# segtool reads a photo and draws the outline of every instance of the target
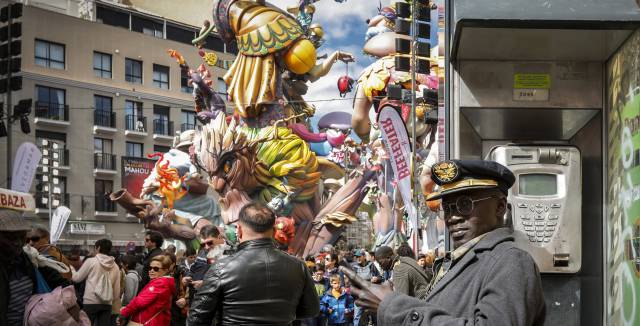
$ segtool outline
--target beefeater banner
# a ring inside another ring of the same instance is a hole
[[[389,154],[389,158],[394,174],[393,180],[397,183],[397,190],[400,191],[408,217],[409,225],[407,225],[406,235],[410,240],[411,247],[416,251],[418,247],[418,219],[416,209],[412,202],[411,171],[411,144],[407,130],[401,116],[395,108],[391,106],[384,106],[380,111],[378,115],[378,124],[382,134],[385,145]]]

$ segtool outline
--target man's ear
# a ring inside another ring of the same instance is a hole
[[[241,237],[242,239],[243,231],[240,223],[238,223],[240,222],[236,223],[236,228],[237,228],[236,232],[237,236],[238,239],[236,240],[240,241]]]

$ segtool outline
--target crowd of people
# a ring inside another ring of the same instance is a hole
[[[156,231],[147,231],[145,235],[146,255],[114,253],[110,239],[96,240],[92,254],[82,258],[73,255],[68,257],[57,247],[49,243],[49,231],[44,228],[31,228],[18,212],[0,208],[0,317],[0,326],[25,325],[144,325],[155,326],[178,325],[346,325],[398,325],[410,320],[415,325],[443,325],[474,320],[478,325],[543,325],[546,312],[538,269],[530,255],[514,246],[512,231],[501,223],[506,207],[506,191],[513,183],[514,176],[505,168],[493,162],[475,161],[459,161],[462,176],[474,181],[478,174],[496,181],[488,188],[477,188],[471,183],[464,183],[458,188],[447,188],[436,194],[442,201],[446,223],[455,249],[434,260],[433,255],[416,255],[406,242],[396,247],[378,246],[374,252],[338,243],[334,246],[327,245],[317,255],[301,260],[283,251],[274,241],[275,213],[265,205],[255,202],[245,205],[240,211],[236,228],[237,244],[230,244],[218,227],[212,225],[201,228],[199,245],[179,252]],[[439,184],[454,183],[436,179]]]

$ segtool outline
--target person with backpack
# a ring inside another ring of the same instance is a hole
[[[83,297],[84,310],[89,317],[93,325],[102,326],[109,326],[111,323],[111,316],[112,306],[118,303],[120,291],[120,271],[113,256],[108,256],[112,248],[112,242],[107,239],[101,239],[95,242],[95,249],[96,253],[95,257],[86,259],[79,271],[73,271],[72,280],[77,283],[87,280]]]
[[[130,255],[125,255],[122,260],[125,271],[125,278],[124,291],[122,301],[122,306],[126,306],[138,293],[139,285],[141,281],[141,277],[136,270],[136,266],[138,261],[137,257]]]

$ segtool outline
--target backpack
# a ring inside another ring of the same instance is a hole
[[[111,281],[109,277],[110,272],[101,267],[102,270],[104,271],[100,277],[96,286],[94,290],[96,297],[106,304],[111,304],[113,297],[113,289]]]

